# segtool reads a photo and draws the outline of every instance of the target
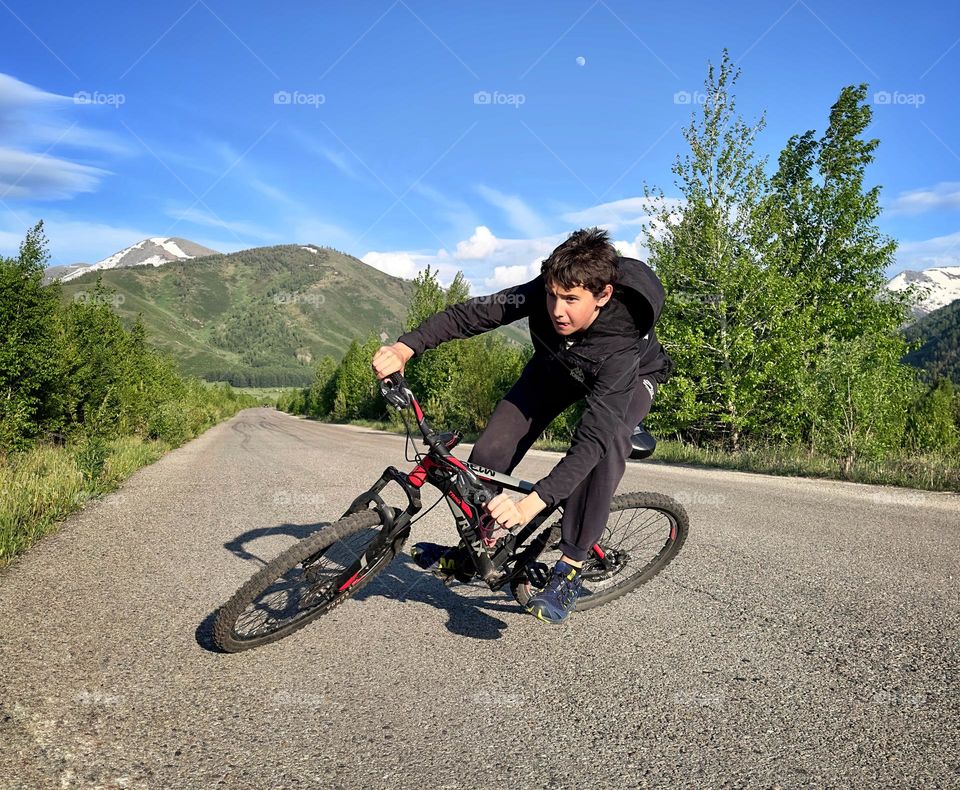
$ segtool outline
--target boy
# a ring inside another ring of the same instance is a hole
[[[423,321],[420,326],[378,350],[371,363],[379,379],[398,371],[413,357],[448,340],[466,338],[527,317],[535,352],[517,381],[494,410],[468,461],[510,474],[540,434],[565,409],[584,397],[587,405],[566,454],[547,476],[536,482],[531,493],[516,503],[502,492],[485,505],[496,527],[509,528],[527,523],[545,508],[567,498],[561,521],[561,556],[545,589],[531,599],[528,609],[541,621],[562,623],[574,607],[583,582],[579,574],[593,544],[599,540],[608,519],[610,503],[624,472],[633,428],[648,414],[658,385],[668,378],[671,361],[652,331],[664,304],[664,289],[653,271],[642,261],[620,257],[605,231],[595,228],[576,231],[544,260],[539,277],[526,283],[455,305]],[[430,544],[417,544],[415,558],[425,568],[440,560],[443,569],[457,570],[457,550]],[[471,561],[461,555],[460,566]]]

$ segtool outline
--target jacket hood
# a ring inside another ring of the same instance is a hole
[[[619,260],[618,275],[615,292],[620,289],[622,293],[621,297],[628,307],[641,336],[646,335],[658,320],[663,308],[665,295],[661,282],[647,264],[637,259],[622,257]]]

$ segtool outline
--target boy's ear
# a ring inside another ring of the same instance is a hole
[[[601,295],[597,298],[598,306],[603,306],[612,298],[613,292],[613,285],[608,283],[605,287]]]

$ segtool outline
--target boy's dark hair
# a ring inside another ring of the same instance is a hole
[[[581,285],[596,297],[600,296],[606,284],[615,284],[617,280],[619,254],[610,242],[607,231],[596,227],[575,231],[542,262],[541,271],[546,285],[555,284],[569,290]]]

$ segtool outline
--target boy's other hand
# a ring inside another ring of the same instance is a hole
[[[508,529],[524,525],[534,518],[546,505],[535,492],[526,496],[518,503],[511,499],[505,492],[496,496],[486,505],[486,509],[500,526]]]
[[[379,380],[397,372],[403,373],[405,365],[414,355],[413,350],[403,343],[398,342],[388,346],[382,346],[375,354],[372,360],[372,366]]]

